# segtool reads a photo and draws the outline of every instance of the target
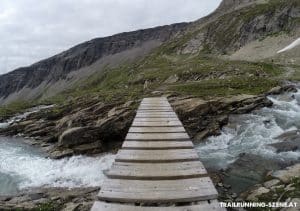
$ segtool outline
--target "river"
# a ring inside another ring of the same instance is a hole
[[[103,154],[95,157],[79,156],[75,156],[58,160],[47,158],[45,154],[35,147],[30,145],[26,144],[24,138],[18,137],[0,137],[0,195],[13,194],[25,188],[38,187],[89,187],[100,186],[104,177],[103,171],[108,169],[111,165],[114,159],[115,155],[109,154]],[[15,117],[0,125],[0,127],[5,127],[14,121],[18,121],[31,113],[36,112],[41,109],[47,108],[49,107],[38,107]]]
[[[249,114],[237,115],[230,116],[229,124],[222,129],[221,135],[210,137],[195,147],[198,152],[201,159],[206,167],[212,169],[225,169],[229,165],[238,159],[240,153],[249,153],[272,159],[278,159],[281,161],[299,161],[300,157],[300,151],[295,151],[276,153],[275,149],[268,145],[274,143],[281,141],[275,138],[283,133],[291,130],[300,129],[300,88],[297,93],[287,93],[276,96],[270,96],[269,99],[274,103],[273,107],[260,109]],[[45,186],[50,187],[77,187],[100,186],[104,177],[103,171],[109,168],[113,161],[115,156],[111,154],[104,154],[96,157],[78,156],[56,160],[45,158],[47,156],[34,147],[25,144],[23,138],[0,137],[0,194],[5,194],[14,193],[21,189],[25,188]],[[2,123],[2,127],[6,127],[8,123]],[[19,117],[12,120],[16,122]]]

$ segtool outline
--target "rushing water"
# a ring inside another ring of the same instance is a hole
[[[300,151],[276,153],[275,149],[268,145],[280,141],[276,137],[290,130],[300,129],[300,88],[297,93],[288,93],[276,96],[268,97],[275,104],[270,108],[263,108],[250,114],[236,115],[231,115],[228,126],[224,127],[220,136],[209,137],[206,141],[196,146],[199,155],[206,166],[206,167],[215,169],[226,168],[229,164],[234,162],[238,157],[240,153],[249,153],[262,156],[266,158],[277,159],[281,161],[294,161],[300,159]]]
[[[58,160],[53,160],[45,157],[45,155],[33,147],[23,143],[22,138],[14,138],[0,137],[0,194],[6,194],[13,193],[21,189],[25,188],[45,186],[50,187],[65,187],[100,186],[103,178],[104,178],[103,171],[109,168],[114,159],[114,155],[108,154],[96,157],[75,156]]]
[[[210,137],[204,142],[196,146],[200,156],[207,168],[225,168],[239,157],[239,153],[250,153],[273,159],[279,159],[282,161],[294,161],[300,159],[300,151],[277,153],[269,144],[281,141],[274,138],[290,130],[300,129],[300,90],[296,93],[289,93],[277,96],[268,97],[275,104],[270,108],[264,108],[249,114],[231,116],[228,126],[224,127],[220,136]],[[21,189],[25,188],[45,186],[50,187],[67,187],[100,186],[104,177],[103,172],[111,166],[115,156],[111,154],[107,154],[97,157],[75,156],[58,160],[46,159],[44,154],[35,148],[24,143],[23,138],[0,137],[0,195],[14,193]],[[36,108],[12,119],[5,123],[0,123],[0,127],[5,127],[11,123],[20,119],[37,110]]]
[[[41,106],[37,106],[27,110],[27,111],[21,114],[15,116],[3,122],[0,122],[0,128],[4,128],[15,122],[17,122],[25,118],[31,114],[35,113],[41,110],[51,108],[55,106],[56,105],[39,105]]]
[[[95,157],[79,156],[75,156],[58,160],[54,160],[46,157],[47,156],[36,148],[25,143],[23,138],[7,137],[0,137],[0,195],[11,194],[17,193],[20,189],[35,187],[87,187],[100,186],[104,177],[103,171],[109,168],[113,161],[115,156],[111,154],[105,154]],[[10,124],[24,118],[30,114],[42,109],[49,108],[50,106],[34,107],[25,113],[12,118],[6,122],[0,123],[0,127],[4,128]]]

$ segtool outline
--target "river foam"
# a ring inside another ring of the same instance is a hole
[[[249,153],[259,155],[266,158],[277,159],[284,162],[294,161],[300,159],[300,151],[291,152],[293,151],[276,153],[275,149],[268,145],[280,141],[276,137],[290,130],[300,129],[300,90],[296,93],[288,93],[281,95],[268,97],[275,104],[270,108],[263,108],[250,114],[236,115],[230,116],[229,124],[223,128],[220,136],[209,137],[206,141],[197,145],[196,148],[201,159],[208,168],[218,169],[225,168],[231,163],[233,163],[238,158],[240,153]]]
[[[75,156],[58,160],[54,160],[49,158],[45,158],[45,155],[33,147],[24,144],[22,138],[14,138],[0,137],[0,187],[5,187],[0,189],[0,193],[5,194],[11,193],[17,190],[33,187],[39,187],[43,186],[48,187],[87,187],[100,186],[104,178],[103,171],[109,169],[114,159],[115,155],[109,154],[105,154],[95,157],[79,156]]]

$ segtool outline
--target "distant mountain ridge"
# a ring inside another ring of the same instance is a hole
[[[139,52],[131,52],[132,55],[125,56],[124,60],[133,59],[146,53],[150,50],[158,46],[164,41],[168,40],[186,27],[188,23],[181,23],[170,25],[157,27],[149,29],[123,33],[103,38],[97,38],[87,42],[78,45],[70,49],[59,54],[31,65],[31,66],[19,68],[9,73],[0,76],[0,103],[5,101],[28,99],[38,97],[42,94],[43,90],[50,87],[57,82],[61,80],[77,80],[88,75],[89,70],[85,70],[87,75],[81,76],[76,76],[74,75],[68,78],[70,73],[89,66],[102,58],[117,54],[127,50],[140,48]],[[117,61],[110,61],[111,59],[107,58],[107,60],[103,66],[118,63],[117,58],[114,59]],[[33,90],[40,86],[39,90],[33,92],[29,90]],[[15,92],[15,96],[8,98],[6,98]],[[57,92],[54,89],[53,94]]]

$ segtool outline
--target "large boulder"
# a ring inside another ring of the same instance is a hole
[[[277,139],[281,141],[279,142],[271,144],[269,145],[273,147],[274,147],[278,153],[283,152],[291,151],[295,151],[300,150],[300,130],[293,130],[291,131],[285,132],[274,139]]]
[[[231,185],[234,192],[239,193],[245,191],[250,187],[263,181],[265,177],[268,172],[273,170],[277,170],[281,168],[281,164],[273,160],[262,157],[258,155],[251,154],[247,154],[243,153],[239,157],[234,163],[230,164],[226,171],[226,175],[227,175],[224,179],[224,183]]]
[[[285,183],[292,181],[290,180],[296,177],[300,177],[300,164],[295,164],[295,165],[286,168],[286,169],[275,171],[276,172],[272,173],[272,177],[276,178],[280,180]]]
[[[98,132],[97,129],[99,128],[91,127],[76,127],[68,129],[67,130],[63,132],[59,138],[59,145],[65,147],[70,148],[83,144],[91,143],[96,141],[99,140]]]

